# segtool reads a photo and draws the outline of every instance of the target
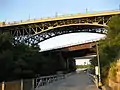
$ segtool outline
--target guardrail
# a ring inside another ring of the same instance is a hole
[[[43,86],[53,82],[56,81],[60,80],[65,78],[65,75],[63,74],[59,74],[61,75],[57,75],[45,76],[37,78],[36,77],[35,84],[35,88],[40,88],[38,87]]]
[[[41,86],[43,86],[51,83],[59,80],[65,79],[65,78],[70,76],[71,75],[73,74],[71,73],[67,73],[69,74],[61,74],[48,76],[39,77],[35,79],[35,87],[34,88],[36,89],[40,87]]]

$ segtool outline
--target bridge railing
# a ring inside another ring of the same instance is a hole
[[[37,78],[36,77],[35,84],[35,88],[40,88],[38,87],[43,86],[56,81],[60,80],[65,78],[65,74],[59,74],[61,75],[57,75],[45,76]]]
[[[39,77],[35,79],[35,87],[33,88],[37,88],[36,89],[40,87],[51,83],[57,81],[64,79],[72,75],[74,73],[72,72],[73,73],[61,74],[60,74],[48,76]]]
[[[87,14],[97,13],[106,12],[115,12],[120,11],[120,9],[114,9],[116,10],[112,10],[98,11],[88,11],[80,13],[74,14],[69,14],[61,15],[57,15],[49,17],[37,18],[25,20],[18,21],[8,22],[3,22],[3,25],[1,26],[6,26],[18,24],[22,23],[27,22],[38,20],[44,20],[56,18],[69,17],[78,15]]]

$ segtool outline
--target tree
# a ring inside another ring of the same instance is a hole
[[[64,71],[68,69],[65,68],[65,62],[64,58],[61,62],[62,53],[60,57],[60,55],[59,52],[44,52],[42,53],[38,51],[40,50],[39,46],[29,46],[23,43],[19,43],[13,44],[14,37],[10,36],[10,34],[8,33],[2,33],[4,34],[0,34],[0,67],[0,72],[3,72],[0,75],[0,81],[17,80],[15,79],[27,78],[36,77],[37,74],[41,75],[39,76],[55,74],[60,70]],[[74,68],[74,63],[71,58],[70,63],[70,71],[76,70]]]
[[[11,37],[9,33],[2,33],[4,34],[0,34],[0,72],[2,72],[0,75],[0,82],[2,80],[6,80],[7,77],[10,77],[11,79],[12,73],[12,72],[11,72],[14,66],[13,58],[13,54],[12,51],[13,47],[11,41],[12,43]],[[11,73],[9,73],[10,71]]]
[[[105,78],[107,77],[110,66],[110,64],[114,62],[119,55],[118,51],[119,53],[120,51],[120,24],[119,26],[120,22],[120,15],[115,15],[117,16],[113,16],[109,22],[108,24],[108,28],[106,29],[108,29],[107,38],[105,40],[101,40],[99,43],[100,58],[100,62],[102,70],[101,73],[102,73],[102,77]],[[94,66],[95,65],[97,64],[96,59],[98,58],[95,58],[91,60],[91,62]]]

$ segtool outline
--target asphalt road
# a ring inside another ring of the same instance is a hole
[[[82,71],[79,73],[77,73],[70,76],[65,79],[52,83],[49,85],[40,87],[39,89],[35,89],[38,90],[98,90],[94,83],[93,82],[87,74],[88,73],[86,73]]]

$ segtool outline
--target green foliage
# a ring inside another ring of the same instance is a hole
[[[114,16],[113,16],[109,22],[108,25],[108,29],[107,27],[108,31],[107,38],[105,40],[101,40],[99,43],[99,47],[100,59],[101,68],[102,78],[106,78],[108,74],[109,68],[110,70],[111,63],[113,63],[116,59],[116,57],[117,59],[119,55],[120,57],[119,53],[120,55],[119,51],[120,53],[120,16],[118,15]],[[97,58],[95,58],[91,60],[92,65],[95,66],[97,64],[96,60],[97,62]],[[116,74],[114,73],[115,69],[113,66],[114,66],[113,64],[111,70],[112,74]]]
[[[39,46],[28,46],[24,44],[17,44],[13,45],[12,42],[13,38],[11,37],[9,33],[2,33],[4,34],[0,34],[0,73],[0,81],[14,80],[15,79],[28,78],[35,77],[39,74],[40,76],[45,75],[49,75],[58,73],[56,72],[59,71],[63,71],[70,72],[75,70],[75,63],[73,59],[69,59],[69,71],[66,66],[65,68],[65,63],[67,59],[68,58],[59,58],[61,57],[59,53],[60,52],[50,52],[52,51],[41,53],[38,51],[40,50]]]
[[[0,52],[4,51],[8,49],[11,49],[12,47],[11,41],[11,37],[9,33],[2,33],[4,34],[0,34],[0,43],[1,41],[0,46]]]
[[[92,66],[88,65],[76,65],[77,68],[90,68]]]
[[[120,15],[115,15],[117,16],[113,16],[108,24],[109,28],[107,29],[109,30],[107,36],[108,38],[112,40],[113,39],[118,35],[119,35],[120,31],[120,24],[119,26],[120,22]]]

